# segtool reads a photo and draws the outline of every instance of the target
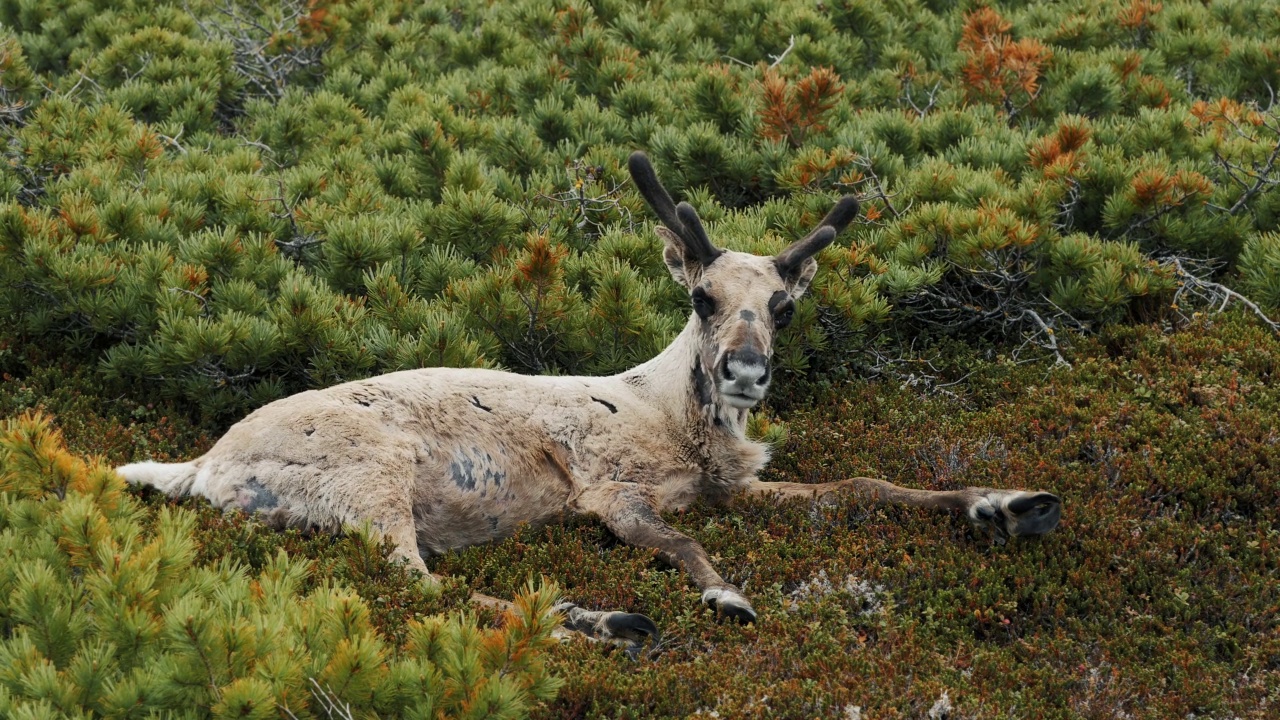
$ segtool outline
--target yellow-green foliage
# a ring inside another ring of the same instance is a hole
[[[1267,233],[1258,236],[1247,241],[1242,251],[1240,260],[1243,288],[1258,300],[1273,307],[1280,307],[1280,233]]]
[[[335,702],[357,716],[514,718],[524,716],[534,702],[552,697],[560,682],[548,673],[541,655],[558,620],[550,608],[557,592],[551,588],[523,593],[501,629],[481,630],[468,617],[430,617],[408,623],[399,648],[374,629],[366,602],[352,590],[327,581],[306,594],[299,590],[310,573],[309,564],[279,552],[254,573],[226,558],[206,566],[196,565],[195,514],[164,506],[153,516],[124,490],[124,483],[109,467],[72,456],[44,416],[27,415],[4,423],[0,436],[0,715],[7,717],[144,717],[163,712],[172,717],[333,717],[327,703]]]

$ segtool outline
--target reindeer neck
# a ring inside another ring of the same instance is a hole
[[[676,423],[693,426],[710,439],[727,433],[734,440],[745,440],[746,410],[731,407],[724,402],[715,381],[712,368],[705,367],[699,351],[703,342],[701,324],[696,315],[692,315],[681,333],[664,351],[650,360],[617,376],[635,388],[637,392],[647,397]]]
[[[744,433],[748,411],[728,406],[720,395],[711,369],[703,366],[700,350],[703,342],[701,324],[694,315],[674,342],[655,358],[616,377],[631,386],[637,394],[647,399],[670,419],[672,428],[679,428],[676,439],[685,449],[694,451],[702,471],[701,493],[712,497],[723,498],[747,487],[769,458],[768,446],[747,439]]]

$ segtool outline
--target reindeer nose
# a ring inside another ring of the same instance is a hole
[[[724,355],[720,365],[720,374],[723,380],[730,383],[742,392],[748,391],[754,386],[766,386],[770,380],[770,372],[768,360],[765,356],[752,349],[741,350],[729,351]]]

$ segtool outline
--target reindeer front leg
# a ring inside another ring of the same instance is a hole
[[[596,516],[622,541],[635,546],[656,549],[661,560],[688,573],[702,593],[701,599],[704,604],[743,623],[755,622],[756,614],[750,603],[736,587],[726,582],[712,566],[705,551],[698,542],[668,525],[655,510],[653,499],[645,487],[633,483],[607,482],[587,488],[574,501],[574,508],[581,513]]]
[[[875,478],[856,477],[834,482],[813,484],[785,482],[767,483],[756,480],[746,491],[749,495],[771,495],[783,498],[806,498],[815,500],[832,493],[843,492],[852,494],[865,502],[902,505],[961,512],[973,525],[989,529],[1000,538],[1044,534],[1055,528],[1060,520],[1061,500],[1052,493],[972,487],[951,491],[934,491],[906,488]]]

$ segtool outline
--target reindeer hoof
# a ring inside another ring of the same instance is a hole
[[[705,590],[702,595],[701,600],[703,604],[714,609],[719,613],[727,616],[742,624],[756,623],[757,615],[749,601],[733,588],[722,587]]]
[[[993,530],[1000,539],[1011,537],[1046,534],[1058,526],[1061,515],[1061,500],[1054,494],[1042,492],[1004,491],[987,491],[969,507],[969,517],[976,525],[984,525]]]
[[[642,645],[651,638],[656,642],[660,638],[658,629],[652,620],[646,616],[641,614],[618,612],[609,612],[604,614],[603,623],[605,628],[611,637],[623,639]]]
[[[1044,534],[1056,528],[1059,523],[1061,515],[1061,501],[1057,496],[1049,493],[1028,493],[1011,500],[1006,507],[1008,512],[1014,519],[1015,523],[1010,532],[1015,536]]]
[[[593,611],[582,608],[572,603],[564,602],[555,608],[565,617],[563,627],[567,630],[587,637],[592,640],[630,647],[639,647],[650,641],[656,643],[660,636],[658,629],[651,619],[643,615],[616,611]]]

